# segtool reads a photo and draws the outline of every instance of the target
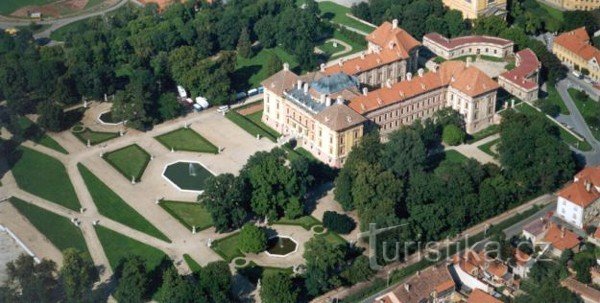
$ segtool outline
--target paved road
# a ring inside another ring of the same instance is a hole
[[[585,157],[586,165],[593,165],[600,164],[600,143],[593,135],[582,115],[577,108],[577,107],[568,92],[568,88],[574,86],[570,79],[563,79],[557,83],[557,90],[571,114],[571,120],[573,128],[588,141],[594,150],[587,152],[578,152]]]
[[[52,25],[47,29],[34,35],[34,39],[45,38],[49,38],[51,33],[60,28],[68,24],[82,20],[92,17],[102,15],[109,12],[113,11],[121,7],[131,0],[118,0],[118,3],[110,7],[100,8],[100,10],[91,11],[80,15],[65,18],[39,21],[35,23],[42,25]],[[3,16],[0,16],[0,28],[9,28],[19,26],[28,26],[32,21],[32,20],[12,18]]]

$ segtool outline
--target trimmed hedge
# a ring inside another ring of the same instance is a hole
[[[340,234],[347,234],[351,232],[356,226],[356,222],[350,217],[344,214],[340,214],[336,212],[330,211],[325,211],[323,218],[323,226],[330,230]]]

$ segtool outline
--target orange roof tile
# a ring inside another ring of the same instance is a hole
[[[590,38],[584,26],[580,28],[567,32],[561,34],[554,39],[554,43],[561,46],[574,53],[586,60],[589,60],[596,57],[596,61],[600,62],[600,50],[590,45]]]
[[[575,176],[576,179],[585,179],[589,181],[596,186],[600,187],[600,166],[593,166],[591,167],[587,167],[582,170],[578,173]]]
[[[559,250],[571,249],[577,246],[580,242],[579,236],[573,232],[554,223],[551,223],[550,227],[544,239],[544,241],[551,243],[553,247]]]
[[[595,232],[594,236],[596,239],[600,239],[600,227],[597,227]]]
[[[521,266],[525,265],[527,262],[531,260],[531,256],[530,256],[519,249],[515,249],[514,257],[517,264]]]
[[[491,262],[490,261],[487,271],[497,277],[502,278],[508,271],[508,267],[500,262],[500,261],[495,260]]]
[[[453,38],[447,38],[438,33],[427,33],[423,38],[428,39],[438,44],[442,47],[448,50],[452,50],[457,48],[462,47],[467,44],[478,43],[493,44],[499,47],[506,47],[510,46],[514,44],[511,40],[490,36],[480,36],[476,35],[468,36],[464,36]]]
[[[379,46],[383,49],[387,48],[391,45],[396,48],[407,53],[408,54],[412,49],[421,45],[422,44],[418,41],[402,28],[396,27],[391,23],[386,21],[373,31],[373,32],[366,36],[366,40]]]
[[[541,64],[535,54],[531,49],[527,48],[516,53],[517,61],[517,67],[509,71],[503,73],[499,76],[510,82],[526,90],[538,88],[538,84],[534,81],[528,79],[531,75],[538,71],[541,66]]]
[[[561,285],[566,288],[575,293],[583,298],[585,302],[600,302],[600,291],[590,286],[580,282],[576,280],[571,277],[561,281]]]
[[[344,61],[338,61],[341,63],[326,67],[325,72],[327,74],[334,74],[339,72],[343,72],[350,75],[354,75],[385,65],[401,60],[407,59],[409,55],[396,49],[387,49],[387,48],[378,53],[375,52],[363,55]]]
[[[559,191],[557,195],[584,208],[588,207],[591,204],[600,198],[600,192],[598,192],[594,186],[591,186],[588,191],[585,184],[587,181],[580,179],[579,181],[571,183]]]
[[[501,303],[503,302],[499,300],[481,290],[476,288],[471,293],[468,298],[467,303]]]
[[[475,96],[495,90],[499,87],[497,83],[475,67],[466,67],[465,63],[461,61],[446,61],[441,64],[437,71],[423,74],[423,76],[414,75],[411,80],[402,81],[394,84],[390,87],[385,87],[370,92],[366,95],[361,95],[351,100],[349,107],[362,114],[396,103],[405,101],[417,96],[443,87],[450,86],[470,96]]]

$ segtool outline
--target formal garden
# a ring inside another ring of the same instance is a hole
[[[151,155],[138,145],[134,144],[107,153],[103,155],[103,158],[128,180],[129,180],[133,183],[141,181],[142,176],[147,166],[151,159]]]
[[[201,135],[189,128],[182,128],[156,137],[156,139],[168,149],[174,151],[182,151],[206,153],[210,153],[214,154],[218,153],[218,148]]]

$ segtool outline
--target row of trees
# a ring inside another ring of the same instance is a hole
[[[365,229],[369,223],[376,223],[378,228],[408,223],[407,227],[378,237],[379,241],[398,242],[436,240],[456,234],[468,227],[500,213],[528,198],[540,193],[551,191],[571,177],[575,169],[574,157],[568,147],[560,141],[558,129],[541,116],[528,116],[510,111],[505,114],[500,128],[499,159],[503,169],[493,164],[482,165],[473,159],[460,163],[440,161],[441,151],[439,147],[442,125],[439,117],[399,129],[388,136],[388,143],[382,144],[377,133],[366,135],[358,146],[351,152],[345,165],[336,179],[335,198],[347,210],[356,209],[360,220],[361,229]]]
[[[287,153],[282,149],[277,148],[267,152],[258,152],[250,157],[238,176],[230,174],[223,174],[207,179],[205,190],[198,200],[205,205],[211,214],[215,227],[218,232],[230,231],[239,228],[253,215],[260,219],[265,218],[271,221],[284,217],[291,219],[301,216],[305,213],[304,204],[309,186],[313,183],[314,178],[310,170],[310,163],[303,157],[297,157],[288,162]]]

